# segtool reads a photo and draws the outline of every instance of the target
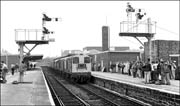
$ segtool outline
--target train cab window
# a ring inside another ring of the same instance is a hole
[[[74,57],[73,60],[73,64],[78,64],[79,62],[79,58],[78,57]]]
[[[84,63],[90,63],[90,58],[89,57],[85,57],[84,59]]]

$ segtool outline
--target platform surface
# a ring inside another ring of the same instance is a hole
[[[180,95],[180,81],[178,80],[170,80],[171,84],[172,85],[159,85],[151,84],[147,84],[143,83],[145,82],[145,79],[139,78],[134,78],[131,76],[125,75],[118,73],[102,72],[92,72],[92,76],[93,76],[105,79],[112,80],[118,82],[129,84],[132,84],[130,85],[141,87],[148,88],[156,90],[163,92],[166,92],[167,93]]]
[[[18,80],[19,74],[20,73],[15,73],[15,75],[8,75],[7,78],[7,83],[3,84],[1,84],[1,100],[0,104],[5,106],[14,105],[21,105],[25,106],[30,105],[40,105],[42,106],[49,105],[47,106],[54,105],[54,103],[52,99],[52,97],[49,91],[49,88],[47,87],[47,83],[45,82],[44,77],[42,73],[41,69],[36,69],[38,70],[29,71],[25,72],[24,79],[23,83],[16,84],[12,84],[13,81]]]

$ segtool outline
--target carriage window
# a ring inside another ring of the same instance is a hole
[[[85,57],[84,59],[84,63],[90,63],[90,58],[89,57]]]
[[[79,62],[79,58],[78,57],[74,57],[73,60],[73,64],[78,64]]]

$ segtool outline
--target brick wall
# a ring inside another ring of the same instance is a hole
[[[156,41],[152,41],[152,49],[151,47],[152,51],[152,59],[155,60],[159,58],[164,58],[162,59],[167,60],[171,57],[168,56],[171,54],[178,54],[180,53],[179,44],[180,46],[180,41],[164,40],[154,40]],[[146,42],[145,41],[144,46],[145,59],[146,61],[149,56],[148,52],[149,54],[148,43]]]
[[[157,90],[154,90],[149,88],[134,86],[129,84],[117,82],[116,81],[108,80],[96,77],[92,77],[91,82],[95,84],[108,89],[130,97],[143,101],[143,102],[151,104],[153,106],[180,106],[180,95],[167,93],[166,92],[162,92]]]

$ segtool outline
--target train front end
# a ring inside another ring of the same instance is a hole
[[[72,72],[71,79],[76,82],[81,83],[86,83],[90,81],[91,75],[91,57],[90,57],[87,55],[77,55],[73,57],[72,60]]]

